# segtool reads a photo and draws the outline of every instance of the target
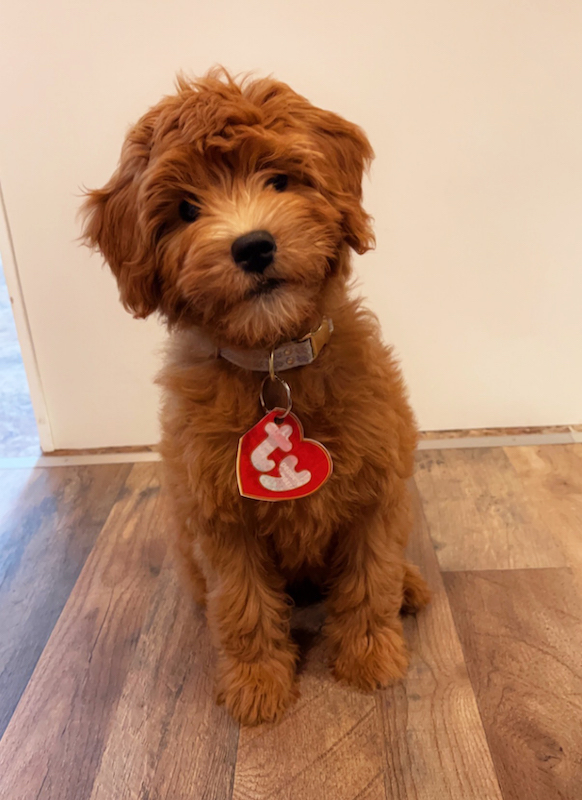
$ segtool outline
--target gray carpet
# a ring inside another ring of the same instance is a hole
[[[17,337],[8,291],[5,283],[4,274],[0,262],[0,457],[36,456],[40,454],[40,449],[36,424],[29,394],[28,386]]]

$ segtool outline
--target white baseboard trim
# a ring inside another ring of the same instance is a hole
[[[556,445],[563,444],[572,444],[578,441],[582,443],[582,436],[579,440],[575,438],[576,431],[571,432],[549,433],[535,433],[527,434],[455,438],[429,439],[421,440],[418,445],[418,450],[461,449],[466,449],[496,447]]]
[[[160,461],[160,453],[149,451],[142,452],[115,453],[105,454],[65,455],[61,456],[42,455],[38,457],[6,458],[0,458],[0,469],[25,469],[59,467],[134,463]]]
[[[582,431],[571,430],[567,432],[529,433],[528,434],[432,439],[422,439],[418,445],[418,450],[466,449],[520,446],[538,446],[582,443]],[[160,461],[160,453],[149,451],[70,455],[43,455],[36,457],[24,457],[0,458],[0,469],[25,469],[135,463]]]

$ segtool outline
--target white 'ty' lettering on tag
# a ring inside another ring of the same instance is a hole
[[[281,449],[284,453],[292,450],[292,444],[289,440],[292,430],[291,425],[286,425],[278,426],[275,422],[270,422],[264,427],[268,437],[254,449],[250,456],[251,462],[257,471],[262,472],[270,472],[275,466],[275,462],[268,457],[277,449]]]
[[[307,470],[303,470],[298,473],[295,469],[299,460],[294,456],[288,456],[280,462],[279,467],[280,477],[265,475],[261,475],[259,479],[262,486],[271,491],[278,492],[286,491],[299,488],[307,484],[311,479],[311,473]]]

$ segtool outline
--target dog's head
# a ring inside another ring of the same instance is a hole
[[[138,318],[159,311],[171,325],[199,325],[223,341],[244,346],[271,345],[280,339],[300,335],[318,322],[330,287],[344,285],[349,271],[348,247],[363,254],[373,242],[369,218],[361,206],[361,179],[373,153],[362,130],[331,112],[319,110],[284,84],[268,79],[236,83],[225,73],[214,73],[195,83],[180,79],[177,93],[150,109],[127,135],[118,169],[103,189],[89,192],[85,205],[85,240],[101,251],[117,278],[123,303]]]

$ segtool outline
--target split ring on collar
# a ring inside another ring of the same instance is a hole
[[[291,411],[292,405],[291,390],[288,383],[273,372],[273,378],[270,373],[262,381],[260,393],[260,402],[264,412],[267,414],[274,410],[267,407],[264,396],[264,391],[267,380],[271,382],[277,382],[284,388],[286,395],[286,406],[282,413],[276,417],[275,421],[278,422],[286,418]]]

